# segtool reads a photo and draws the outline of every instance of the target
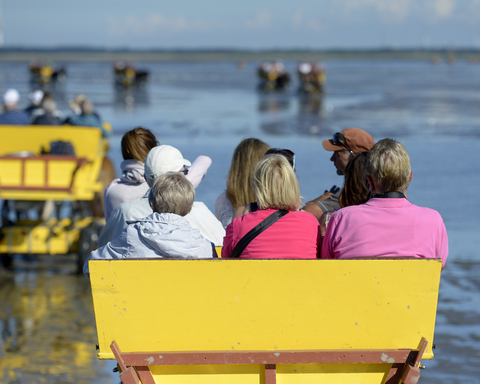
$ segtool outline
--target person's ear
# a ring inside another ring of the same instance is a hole
[[[413,177],[413,172],[411,172],[410,177],[409,184],[410,184]]]
[[[366,178],[367,178],[367,182],[369,186],[370,191],[372,195],[372,196],[376,194],[376,189],[375,184],[372,178],[370,178],[372,177],[367,175]]]

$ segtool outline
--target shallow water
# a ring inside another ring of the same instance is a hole
[[[67,63],[68,81],[53,90],[61,110],[68,113],[68,102],[76,93],[85,93],[93,100],[101,116],[113,125],[110,156],[118,168],[121,161],[120,140],[124,132],[139,125],[152,129],[162,143],[177,146],[190,161],[200,154],[211,156],[213,165],[197,190],[197,200],[204,201],[213,212],[216,197],[225,189],[226,177],[233,150],[240,140],[254,135],[273,146],[292,149],[296,154],[297,172],[305,201],[317,196],[334,184],[341,185],[342,181],[329,160],[331,154],[322,149],[321,140],[346,127],[355,126],[369,131],[376,140],[386,137],[396,138],[405,145],[411,157],[414,177],[408,192],[409,200],[416,204],[436,209],[441,213],[448,231],[450,251],[447,267],[442,274],[435,338],[435,360],[423,362],[427,368],[422,373],[421,383],[480,383],[480,269],[479,258],[480,200],[477,192],[480,188],[480,170],[476,165],[480,151],[480,66],[459,62],[454,65],[438,64],[416,61],[326,61],[327,75],[326,95],[321,99],[304,100],[295,95],[296,81],[286,93],[277,95],[260,95],[256,92],[255,63],[251,62],[242,70],[233,62],[193,62],[137,63],[151,71],[151,79],[147,86],[131,92],[116,91],[112,84],[110,63]],[[0,383],[116,383],[119,379],[111,372],[114,362],[98,362],[95,351],[96,338],[89,285],[85,277],[72,275],[74,267],[70,257],[49,258],[17,257],[14,272],[0,272]],[[1,90],[16,86],[24,97],[31,90],[28,80],[26,63],[0,63]],[[286,68],[292,71],[296,63],[286,62]]]

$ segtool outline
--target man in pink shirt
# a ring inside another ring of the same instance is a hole
[[[441,217],[437,211],[411,204],[406,197],[408,186],[412,178],[410,159],[404,146],[392,139],[384,139],[375,144],[368,155],[366,164],[367,172],[367,180],[373,197],[367,203],[355,206],[345,207],[334,213],[328,224],[322,247],[322,258],[342,258],[393,257],[442,258],[442,268],[444,268],[448,254],[448,240],[445,226]]]

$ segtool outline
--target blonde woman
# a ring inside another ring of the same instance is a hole
[[[315,258],[319,256],[322,240],[319,222],[310,212],[298,211],[301,201],[299,185],[294,170],[286,158],[281,155],[276,154],[267,156],[258,163],[254,170],[253,183],[259,210],[234,219],[231,224],[227,227],[222,250],[222,257],[226,258],[234,256],[239,253],[237,244],[246,244],[244,239],[250,238],[253,230],[270,217],[274,217],[279,212],[283,215],[254,237],[244,248],[240,246],[241,251],[239,258]]]
[[[251,181],[253,176],[253,171],[256,163],[264,157],[264,155],[270,147],[261,140],[253,138],[249,138],[242,141],[236,148],[233,155],[229,172],[227,178],[227,189],[217,199],[215,206],[215,213],[218,220],[220,220],[224,228],[231,223],[234,210],[241,206],[249,204],[256,200],[254,189]]]

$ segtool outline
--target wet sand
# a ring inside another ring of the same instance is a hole
[[[112,372],[113,362],[98,362],[95,347],[97,341],[89,279],[84,276],[74,275],[74,257],[66,256],[55,258],[49,256],[27,258],[15,258],[15,271],[0,271],[0,328],[3,354],[0,365],[0,382],[7,384],[40,383],[119,383]]]

